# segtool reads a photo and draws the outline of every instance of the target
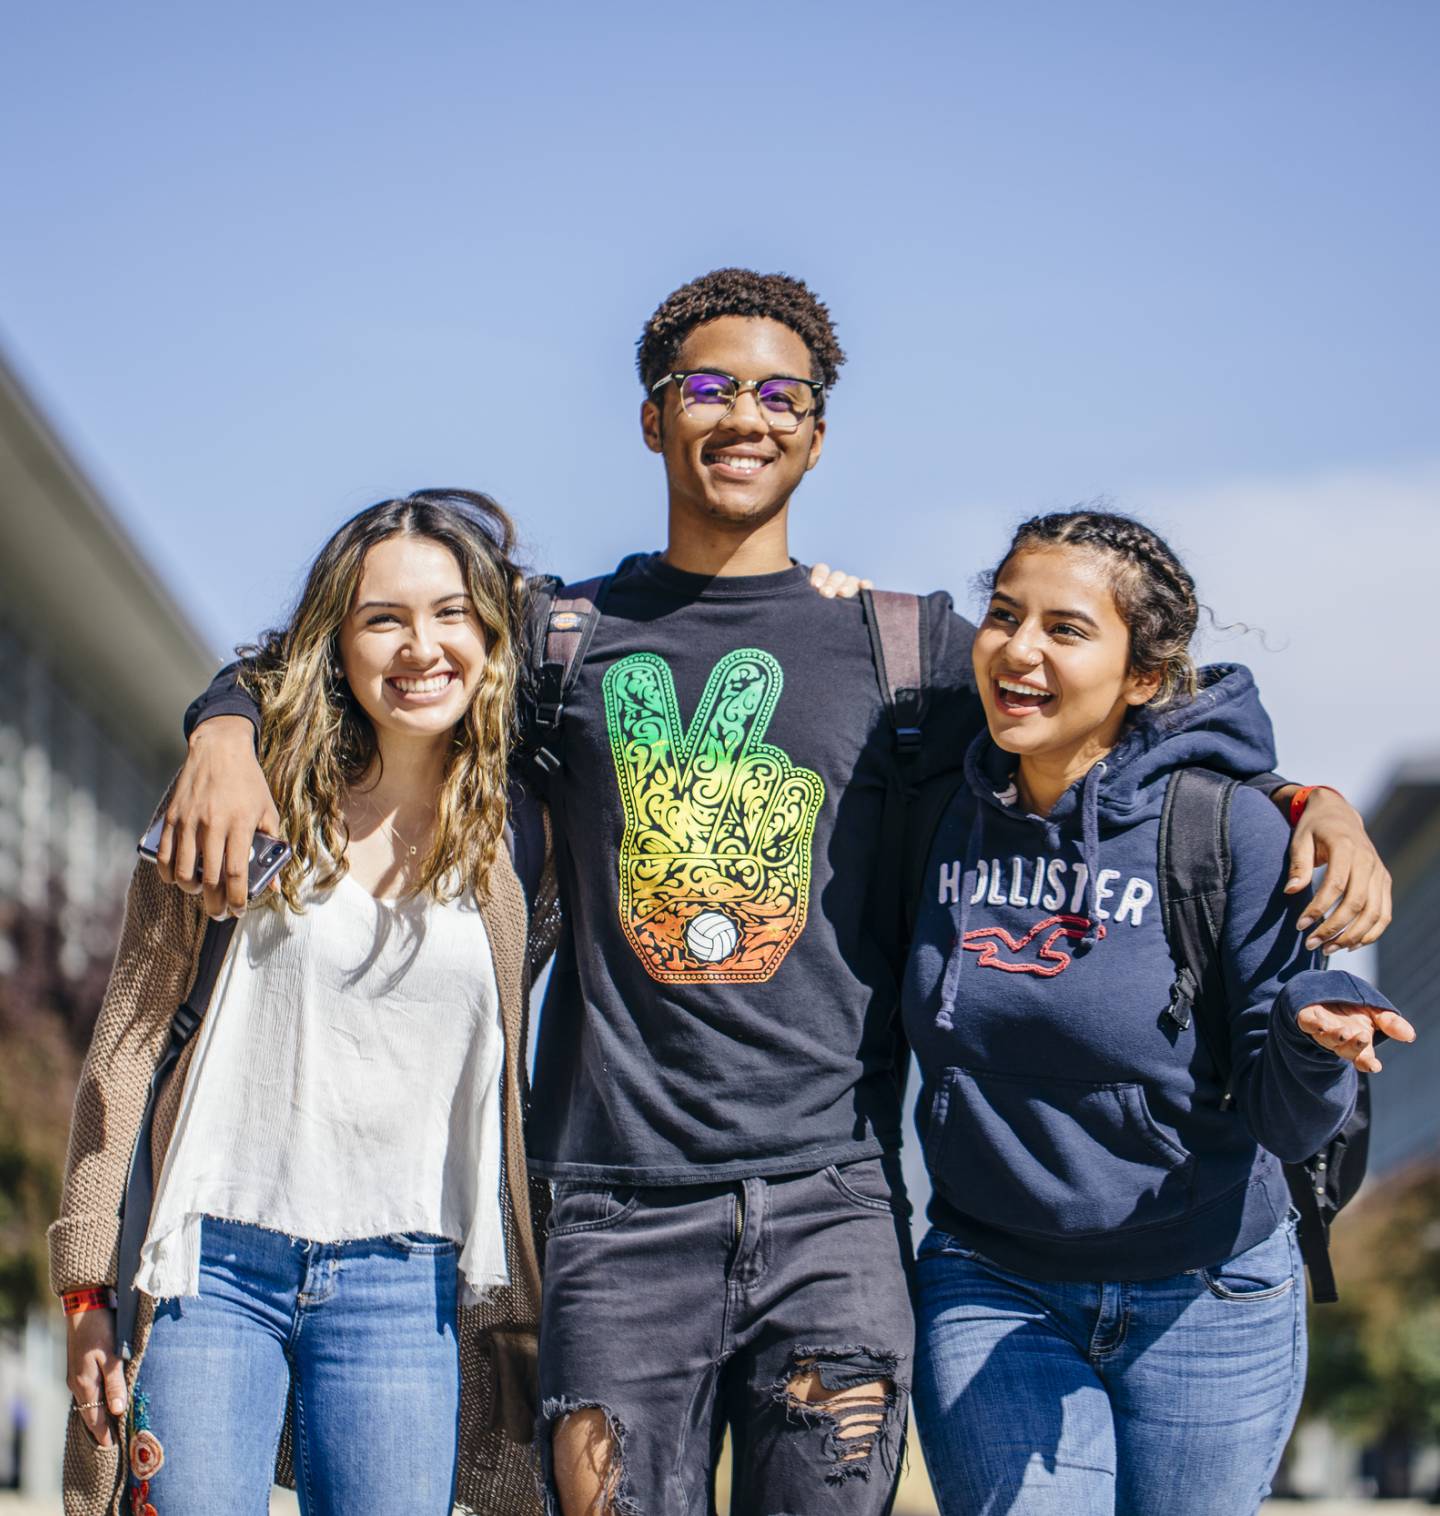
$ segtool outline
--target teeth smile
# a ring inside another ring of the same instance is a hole
[[[707,461],[730,468],[753,472],[765,466],[769,460],[759,457],[745,456],[712,455]]]
[[[447,673],[423,678],[411,678],[395,677],[390,682],[403,693],[422,694],[439,692],[448,686],[454,676]]]
[[[1046,691],[1033,686],[998,678],[997,683],[1001,691],[1044,699],[1052,698],[1052,692]]]

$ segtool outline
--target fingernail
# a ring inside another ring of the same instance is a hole
[[[1320,946],[1320,939],[1317,937],[1312,937],[1307,939],[1304,945],[1307,950],[1313,951]]]

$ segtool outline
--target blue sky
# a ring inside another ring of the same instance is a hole
[[[639,439],[632,345],[649,310],[677,283],[727,262],[804,275],[829,303],[851,360],[833,397],[825,458],[796,501],[796,555],[837,560],[899,587],[967,589],[1021,515],[1104,493],[1172,534],[1221,619],[1264,629],[1211,647],[1256,664],[1290,771],[1369,799],[1398,755],[1440,746],[1428,654],[1440,502],[1436,401],[1440,8],[1424,0],[964,5],[619,6],[156,4],[16,7],[0,61],[0,342],[217,649],[279,616],[309,555],[341,516],[376,498],[437,482],[489,488],[518,514],[535,563],[578,576],[661,539],[663,480]]]

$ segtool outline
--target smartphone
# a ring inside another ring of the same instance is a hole
[[[262,832],[256,832],[253,837],[249,860],[247,895],[253,901],[272,881],[292,855],[290,844]],[[151,861],[155,860],[164,824],[163,817],[154,823],[140,840],[137,851]]]

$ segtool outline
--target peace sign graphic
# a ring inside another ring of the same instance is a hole
[[[807,921],[814,825],[825,791],[818,773],[793,766],[785,752],[762,741],[783,688],[780,664],[765,651],[741,648],[723,657],[712,671],[688,731],[682,725],[671,670],[659,655],[637,652],[612,665],[603,679],[604,708],[626,820],[620,855],[620,916],[626,935],[651,977],[665,983],[769,981]]]

